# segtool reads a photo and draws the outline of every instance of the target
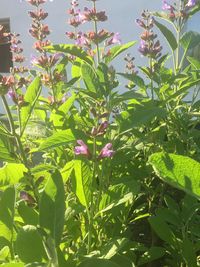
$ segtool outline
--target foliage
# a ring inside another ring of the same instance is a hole
[[[200,4],[195,1],[177,1],[176,5],[164,2],[163,6],[164,12],[149,13],[145,10],[136,22],[143,30],[138,51],[148,60],[147,66],[138,66],[136,71],[134,59],[129,52],[125,57],[125,72],[118,72],[113,65],[125,51],[130,51],[135,41],[122,44],[118,33],[112,33],[105,30],[97,30],[98,23],[108,19],[104,11],[97,11],[96,1],[90,0],[92,8],[85,8],[82,12],[78,7],[78,1],[71,1],[69,24],[75,29],[66,35],[76,44],[52,44],[47,38],[50,33],[48,26],[42,23],[48,15],[41,7],[46,0],[28,0],[34,9],[29,12],[32,22],[30,33],[35,40],[34,44],[37,54],[31,61],[33,68],[29,69],[25,67],[19,35],[13,33],[7,34],[0,26],[0,38],[11,43],[14,65],[9,76],[0,76],[0,95],[5,111],[0,120],[0,158],[1,162],[0,175],[0,265],[5,266],[88,267],[92,266],[129,267],[141,266],[186,267],[200,266],[200,211],[199,198],[200,148],[199,114],[200,103],[198,99],[200,79],[200,60],[192,55],[192,50],[197,48],[200,38],[200,34],[192,31],[184,32],[185,24],[200,8]],[[155,26],[170,48],[170,53],[163,56],[161,43],[154,31]],[[83,32],[81,27],[84,22],[93,23],[94,30]],[[8,98],[12,99],[12,105],[8,105]]]

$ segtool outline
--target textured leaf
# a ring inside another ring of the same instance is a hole
[[[20,202],[18,206],[18,212],[19,214],[22,218],[25,224],[29,225],[33,225],[37,226],[39,221],[39,216],[37,212],[32,208],[28,206],[23,202]]]
[[[16,251],[19,257],[22,261],[26,263],[39,262],[46,258],[46,254],[43,246],[42,239],[38,232],[36,227],[32,225],[27,225],[20,229],[20,230],[17,235],[16,244]]]
[[[97,75],[94,70],[91,66],[83,63],[81,66],[81,75],[85,84],[86,88],[90,91],[95,92],[97,92],[100,86]]]
[[[120,54],[125,51],[129,48],[133,46],[136,42],[137,41],[133,41],[122,45],[118,45],[111,48],[109,52],[109,56],[106,56],[105,61],[106,64],[110,63],[110,62]]]
[[[64,224],[65,202],[65,197],[63,181],[61,175],[58,171],[55,171],[49,179],[46,185],[41,198],[39,213],[39,220],[40,226],[46,230],[50,235],[53,240],[55,240],[55,242],[57,246],[59,245],[63,230]]]
[[[184,49],[185,50],[192,49],[200,43],[200,33],[192,31],[191,31],[184,33],[182,37],[181,38],[180,42],[182,46]]]
[[[73,95],[69,97],[57,110],[52,111],[50,118],[50,121],[53,121],[54,126],[58,127],[63,125],[66,117],[76,98],[76,96],[75,94],[71,94]]]
[[[39,77],[36,77],[33,81],[29,86],[26,91],[24,98],[24,100],[27,104],[21,108],[20,114],[21,120],[22,133],[24,131],[30,117],[35,106],[37,100],[40,95],[42,87],[41,86],[41,82]]]
[[[5,167],[0,168],[0,186],[13,185],[14,185],[20,182],[20,180],[24,177],[24,173],[28,172],[27,171],[26,167],[23,164],[9,163],[4,166]]]
[[[13,227],[14,219],[15,195],[15,189],[11,187],[5,190],[1,198],[0,203],[0,248],[1,250],[4,246],[8,246],[12,252]]]
[[[109,260],[104,259],[100,259],[90,258],[92,259],[88,259],[79,264],[78,267],[120,267],[119,265],[114,262],[113,262]]]
[[[5,141],[11,142],[10,141],[7,137],[1,136],[0,134],[0,160],[7,161],[7,162],[11,162],[16,161],[12,156],[10,151],[6,143],[8,143]],[[6,140],[4,139],[6,138]]]
[[[155,24],[159,29],[162,33],[163,35],[166,39],[169,45],[173,51],[176,50],[177,46],[177,42],[175,37],[173,33],[164,25],[155,20]]]
[[[74,163],[75,181],[74,179],[75,187],[75,192],[80,202],[80,203],[86,207],[88,207],[90,202],[91,196],[92,177],[92,174],[90,169],[88,165],[80,160],[75,160]]]
[[[139,88],[146,89],[146,87],[143,79],[139,76],[135,74],[120,73],[116,73],[119,75],[130,81],[131,81],[136,84]]]
[[[71,130],[65,130],[54,133],[52,136],[51,136],[45,139],[41,144],[38,149],[40,151],[45,150],[52,149],[56,147],[66,145],[68,143],[75,141],[76,139]]]
[[[171,185],[184,191],[189,194],[197,197],[200,198],[199,173],[200,175],[200,163],[188,157],[179,155],[171,154],[169,154],[162,152],[158,153],[156,153],[150,156],[149,161],[150,163],[153,167],[158,176],[164,181]]]
[[[93,61],[92,57],[91,57],[81,48],[75,45],[69,44],[58,44],[60,45],[55,45],[46,47],[46,50],[52,53],[59,52],[61,52],[69,54],[77,57],[91,65],[93,65],[94,61]]]

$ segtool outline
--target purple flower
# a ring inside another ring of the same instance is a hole
[[[99,157],[99,159],[106,158],[111,158],[114,154],[115,153],[113,149],[112,150],[112,145],[113,144],[109,143],[105,145],[100,152],[98,159]]]
[[[112,36],[112,37],[107,43],[107,45],[120,44],[121,44],[121,40],[120,33],[118,32],[116,33]]]
[[[163,3],[162,9],[165,10],[173,11],[174,9],[174,7],[172,5],[168,4],[168,2],[164,0]]]
[[[196,0],[189,0],[187,4],[186,3],[186,7],[192,7],[196,5]]]
[[[138,49],[138,50],[141,54],[145,56],[149,53],[149,49],[148,46],[144,40],[142,40],[140,41],[140,45]]]
[[[75,146],[74,151],[75,155],[87,155],[85,156],[90,157],[90,155],[91,155],[87,145],[82,141],[84,140],[77,140],[77,144],[80,146]]]

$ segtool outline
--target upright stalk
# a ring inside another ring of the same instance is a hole
[[[100,53],[98,39],[95,44],[96,44],[97,56],[97,65],[99,65],[100,61]],[[98,33],[97,22],[95,18],[94,20],[94,29],[96,36]],[[94,0],[93,3],[93,7],[96,11],[96,4]]]

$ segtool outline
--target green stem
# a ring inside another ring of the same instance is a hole
[[[18,149],[20,153],[21,159],[24,164],[28,170],[28,174],[31,178],[31,173],[28,162],[26,155],[24,151],[22,143],[20,137],[16,132],[13,118],[11,113],[10,110],[9,106],[6,99],[4,95],[3,94],[2,99],[3,103],[7,116],[9,122],[10,128],[11,133],[15,139],[17,146]],[[32,179],[30,179],[30,183],[32,187],[35,198],[37,200],[37,204],[39,200],[37,191],[35,187],[34,183]]]
[[[150,58],[149,63],[151,74],[150,82],[151,92],[152,100],[154,100],[154,95],[153,84],[152,75],[153,69],[153,65],[152,58]]]
[[[91,191],[92,189],[91,196],[91,201],[90,210],[88,212],[89,220],[88,237],[88,248],[87,253],[89,254],[91,252],[92,240],[93,225],[94,207],[94,194],[93,189],[94,185],[92,183],[92,186]],[[96,174],[96,164],[97,160],[96,155],[96,137],[94,137],[93,144],[93,153],[94,157],[93,166],[93,180],[92,178],[93,183],[95,182]]]
[[[98,40],[97,40],[96,44],[97,56],[97,65],[99,65],[100,61],[100,52]],[[94,30],[97,36],[98,33],[97,22],[94,18]],[[93,5],[93,7],[96,11],[96,5],[94,0]]]

